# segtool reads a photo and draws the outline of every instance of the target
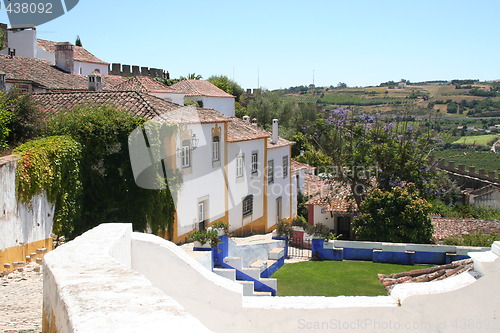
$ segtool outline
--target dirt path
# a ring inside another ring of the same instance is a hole
[[[35,263],[30,263],[24,267],[24,272],[14,272],[0,278],[0,332],[7,333],[42,333],[42,303],[43,281],[43,276],[42,272],[35,272],[34,269],[39,265]]]

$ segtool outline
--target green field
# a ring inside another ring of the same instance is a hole
[[[278,296],[339,296],[343,295],[348,296],[370,296],[387,295],[386,291],[378,279],[377,274],[388,274],[413,270],[423,268],[423,266],[415,266],[377,263],[360,261],[309,261],[297,263],[286,264],[271,277],[278,279]]]
[[[444,158],[446,162],[449,161],[454,161],[457,168],[459,164],[465,165],[466,169],[470,166],[475,166],[477,171],[480,169],[485,169],[486,172],[494,171],[495,172],[500,172],[500,153],[494,153],[490,151],[476,151],[469,149],[463,148],[465,149],[453,149],[437,150],[433,151],[433,155],[438,159],[440,158]]]
[[[454,144],[469,145],[480,146],[488,146],[492,144],[498,140],[499,136],[494,134],[489,134],[491,135],[468,136],[461,137],[461,138],[452,143]]]

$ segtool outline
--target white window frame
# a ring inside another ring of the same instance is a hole
[[[198,202],[198,222],[202,222],[205,221],[205,201],[202,201]]]
[[[284,156],[283,157],[283,174],[283,178],[284,178],[288,177],[289,167],[289,160],[288,155]]]
[[[268,168],[267,173],[268,179],[268,183],[274,183],[274,160],[269,160],[268,163]]]
[[[220,137],[218,136],[213,136],[212,141],[212,161],[215,162],[220,160]]]
[[[254,174],[258,172],[258,152],[254,152],[252,153],[251,170],[252,174]]]
[[[191,153],[190,140],[185,140],[182,142],[181,155],[181,160],[182,166],[183,168],[187,168],[191,166]]]
[[[236,177],[238,178],[243,177],[244,171],[243,173],[244,167],[244,156],[242,155],[238,155],[236,159]]]

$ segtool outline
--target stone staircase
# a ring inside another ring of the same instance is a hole
[[[237,282],[243,285],[243,296],[275,296],[277,292],[277,280],[273,278],[268,278],[281,266],[284,256],[284,248],[276,248],[269,251],[268,256],[268,260],[258,260],[250,264],[249,267],[243,267],[243,261],[241,257],[226,257],[223,259],[224,263],[219,267],[213,268],[213,272],[221,276]]]

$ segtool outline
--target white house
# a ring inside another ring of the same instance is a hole
[[[235,97],[225,92],[206,80],[190,80],[183,80],[171,86],[171,88],[184,92],[186,98],[198,102],[200,107],[214,109],[229,117],[233,117],[235,114]]]
[[[0,54],[8,55],[9,51],[16,56],[46,60],[69,73],[87,76],[97,69],[102,75],[108,75],[108,63],[101,60],[84,48],[79,46],[75,46],[70,43],[59,43],[41,39],[37,39],[37,34],[36,27],[27,25],[28,26],[15,26],[8,29],[8,47],[0,51]]]

